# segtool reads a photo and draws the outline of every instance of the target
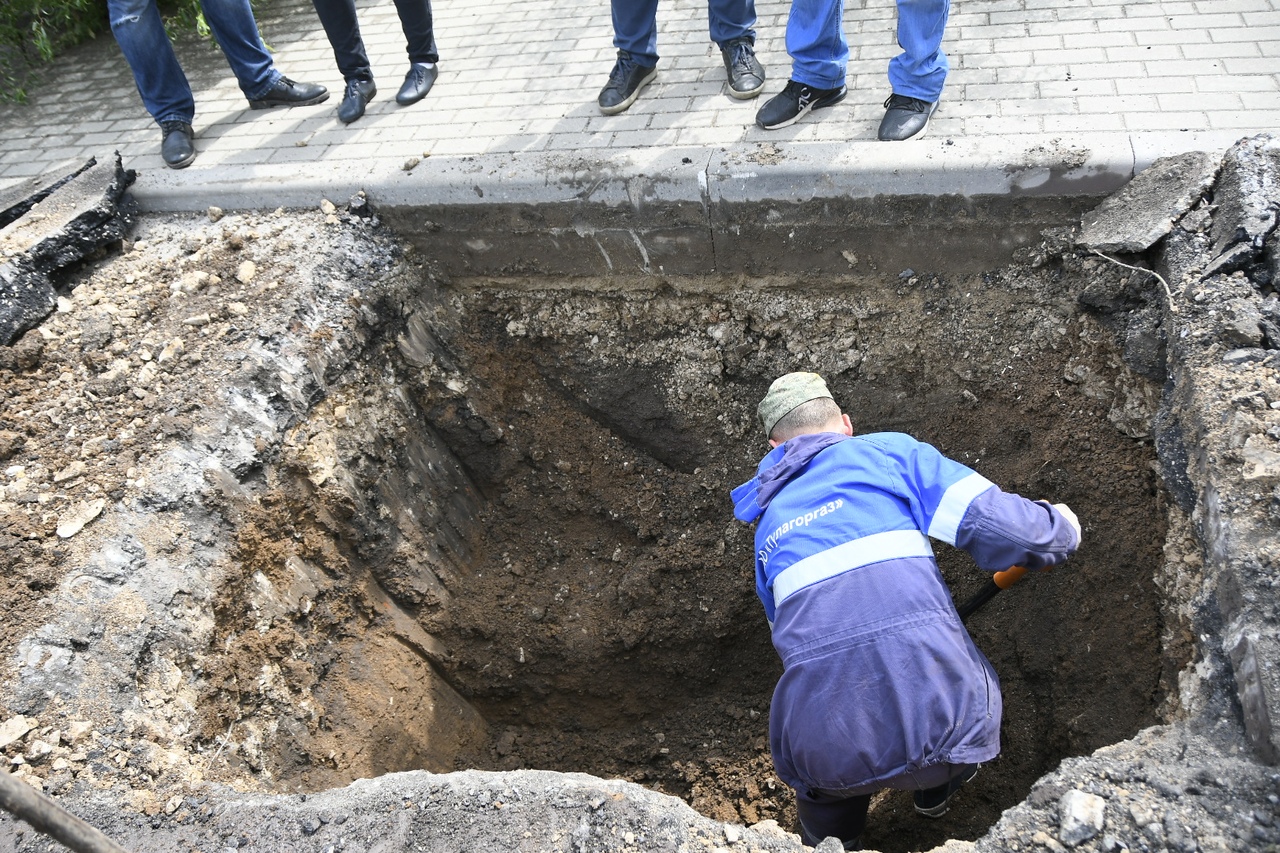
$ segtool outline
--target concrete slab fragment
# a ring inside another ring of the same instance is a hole
[[[1242,140],[1228,151],[1223,159],[1222,172],[1215,196],[1218,209],[1212,228],[1215,252],[1221,255],[1237,244],[1247,244],[1260,258],[1266,239],[1275,231],[1280,203],[1280,137],[1267,133]]]
[[[47,172],[41,175],[21,181],[0,190],[0,230],[18,219],[38,203],[68,181],[94,165],[96,160],[90,159],[76,169],[69,171],[62,170]]]
[[[1143,252],[1168,233],[1177,219],[1190,209],[1212,185],[1220,164],[1219,156],[1204,152],[1190,152],[1173,157],[1162,158],[1137,175],[1132,182],[1106,200],[1083,218],[1079,243],[1086,248],[1104,252],[1132,254]]]
[[[107,161],[94,164],[58,186],[44,198],[30,207],[23,216],[0,231],[0,316],[0,345],[9,345],[23,333],[38,324],[55,306],[57,297],[49,276],[101,247],[122,237],[126,229],[118,204],[124,192],[134,179],[133,171],[124,171],[118,154]]]

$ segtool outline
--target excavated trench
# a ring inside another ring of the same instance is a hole
[[[950,838],[975,839],[1064,757],[1092,752],[1160,720],[1188,651],[1176,628],[1165,625],[1158,583],[1167,533],[1164,488],[1151,432],[1163,369],[1158,322],[1119,324],[1089,293],[1125,291],[1130,272],[1098,259],[1027,254],[986,271],[934,273],[856,265],[823,277],[432,278],[424,270],[412,304],[371,304],[379,331],[332,393],[292,432],[279,460],[255,473],[265,498],[236,520],[236,571],[220,597],[218,641],[231,650],[207,671],[205,734],[211,741],[233,727],[243,747],[234,758],[291,790],[315,790],[390,771],[541,768],[625,778],[684,798],[705,815],[736,822],[793,821],[790,792],[772,776],[767,744],[768,701],[780,669],[752,583],[752,530],[733,521],[728,495],[767,450],[754,421],[754,406],[773,377],[795,368],[820,371],[861,431],[908,431],[1019,494],[1069,503],[1083,521],[1085,546],[1066,567],[1026,579],[973,616],[968,627],[1004,682],[1003,753],[965,790],[963,804],[941,821],[920,821],[903,793],[882,794],[875,802],[865,845],[889,851],[928,849]],[[963,553],[935,546],[956,601],[967,599],[986,580]]]

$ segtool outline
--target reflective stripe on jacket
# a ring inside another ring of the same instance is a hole
[[[990,760],[998,754],[1001,701],[996,673],[962,627],[925,535],[967,550],[981,568],[997,572],[1017,563],[1033,570],[1064,561],[1079,543],[1073,528],[1050,506],[1005,493],[977,473],[903,433],[881,433],[855,437],[826,433],[796,437],[762,459],[757,476],[733,491],[736,517],[756,522],[756,584],[785,670],[774,693],[770,725],[773,757],[778,776],[794,788],[840,790],[867,786],[939,763],[967,764]]]

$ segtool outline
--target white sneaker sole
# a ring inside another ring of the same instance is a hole
[[[805,105],[794,117],[776,124],[766,125],[756,122],[758,126],[766,130],[774,130],[790,126],[798,121],[810,112],[816,109],[828,108],[843,101],[847,94],[847,90],[846,93],[828,103],[819,104],[815,102]]]

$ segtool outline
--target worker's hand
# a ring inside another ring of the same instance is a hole
[[[1059,503],[1052,505],[1070,524],[1077,534],[1077,548],[1082,540],[1082,531],[1078,520],[1075,514],[1066,504]]]

